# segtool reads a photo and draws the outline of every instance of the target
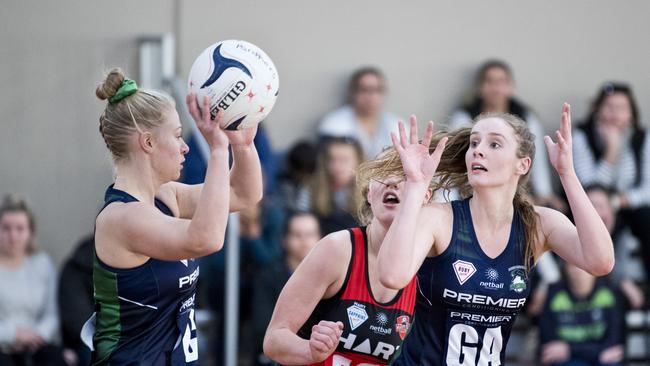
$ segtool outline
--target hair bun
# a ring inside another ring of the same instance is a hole
[[[101,100],[106,100],[114,96],[121,85],[125,78],[124,72],[119,68],[114,68],[110,70],[103,82],[98,85],[96,89],[96,96]]]

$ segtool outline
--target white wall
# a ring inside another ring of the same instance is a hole
[[[650,2],[643,0],[616,2],[599,0],[545,1],[376,1],[251,1],[216,2],[212,0],[64,1],[5,0],[0,17],[0,194],[15,192],[25,195],[32,202],[39,220],[41,245],[59,261],[66,256],[78,237],[92,230],[93,218],[112,173],[110,162],[97,128],[103,104],[94,97],[94,88],[104,69],[118,64],[133,75],[137,63],[136,37],[177,31],[179,71],[184,78],[197,54],[214,41],[237,37],[259,45],[272,57],[280,73],[280,97],[266,124],[275,147],[286,148],[299,137],[311,136],[318,118],[341,104],[348,74],[358,66],[369,64],[380,66],[388,76],[390,92],[387,108],[405,117],[413,113],[424,119],[444,120],[469,87],[477,64],[489,57],[501,57],[513,65],[519,96],[536,110],[549,130],[556,126],[562,101],[572,102],[575,119],[581,119],[602,80],[614,79],[632,82],[643,118],[650,113],[649,24]]]
[[[93,231],[95,213],[101,206],[104,190],[112,178],[111,161],[98,130],[99,118],[104,104],[94,96],[94,87],[102,79],[104,70],[114,65],[121,65],[128,70],[134,70],[137,65],[136,36],[171,31],[171,1],[139,1],[136,9],[134,2],[116,1],[117,7],[106,2],[74,1],[69,0],[52,2],[28,0],[4,2],[0,16],[0,63],[0,186],[0,194],[11,192],[25,196],[32,205],[37,217],[39,243],[58,263],[69,253],[80,237]],[[142,21],[145,8],[153,21]]]
[[[620,2],[583,0],[565,1],[419,1],[395,2],[367,1],[285,2],[240,1],[227,10],[215,1],[199,1],[205,5],[187,9],[182,16],[181,72],[187,73],[196,54],[212,41],[230,38],[246,39],[262,47],[273,58],[280,73],[280,97],[267,123],[275,144],[282,147],[289,145],[296,134],[309,135],[319,116],[341,103],[348,74],[357,66],[371,64],[380,66],[388,75],[390,91],[388,107],[404,117],[414,113],[424,119],[444,120],[469,87],[477,64],[489,57],[503,58],[512,64],[520,97],[535,109],[550,129],[557,124],[562,101],[572,102],[576,117],[582,117],[598,86],[605,79],[627,80],[633,83],[642,112],[650,113],[650,73],[646,64],[650,56],[650,25],[647,20],[650,9],[650,2],[641,0]]]

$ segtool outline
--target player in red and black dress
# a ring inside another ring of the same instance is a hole
[[[303,365],[307,364],[326,365],[388,365],[395,359],[412,323],[416,289],[415,276],[401,290],[388,289],[380,283],[377,257],[380,246],[398,208],[402,196],[403,176],[388,176],[382,173],[383,166],[374,160],[361,165],[358,174],[358,197],[363,198],[359,212],[360,221],[368,226],[333,233],[322,239],[293,274],[280,295],[264,340],[264,351],[272,359],[282,364]],[[431,195],[428,191],[420,199],[421,204],[427,203]]]

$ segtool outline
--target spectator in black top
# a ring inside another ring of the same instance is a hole
[[[316,169],[316,163],[318,150],[315,145],[307,141],[299,141],[291,147],[286,156],[284,167],[278,178],[278,183],[277,194],[274,198],[279,205],[290,211],[309,211],[311,206],[311,189],[310,184]]]
[[[254,280],[253,289],[253,318],[255,349],[257,356],[255,364],[259,365],[274,364],[271,360],[263,354],[262,345],[264,335],[272,314],[277,299],[286,282],[294,271],[309,252],[321,238],[321,234],[318,222],[315,216],[310,213],[303,212],[299,213],[292,213],[287,217],[283,233],[284,258],[279,261],[273,262],[262,268]]]
[[[320,152],[316,172],[314,176],[311,191],[311,211],[315,213],[319,220],[323,235],[359,225],[352,213],[355,212],[355,180],[357,167],[363,162],[363,151],[357,140],[340,137],[334,137],[329,139],[324,149]]]
[[[634,282],[626,269],[629,265],[630,258],[622,254],[627,251],[619,250],[616,253],[616,262],[613,270],[609,277],[611,283],[618,284],[621,291],[625,296],[631,308],[640,309],[644,304],[645,300],[645,296],[641,288]],[[611,192],[604,187],[597,185],[585,186],[585,190],[591,202],[611,234],[616,226],[616,213],[611,204]]]
[[[563,365],[618,365],[622,362],[624,338],[623,331],[624,324],[623,319],[625,306],[617,286],[633,307],[640,307],[643,302],[643,292],[628,278],[619,274],[618,278],[598,279],[572,265],[566,265],[565,270],[565,280],[551,286],[545,300],[540,323],[541,360],[544,364]],[[601,186],[593,185],[584,188],[588,197],[609,231],[613,230],[615,223],[615,215],[609,202],[608,190]],[[625,266],[625,263],[617,263],[617,267]]]
[[[58,305],[61,316],[61,328],[64,347],[68,356],[71,350],[77,365],[87,365],[90,361],[90,350],[81,342],[80,333],[85,322],[92,314],[94,309],[93,282],[94,235],[90,235],[82,239],[80,243],[65,263],[60,278],[58,292]]]
[[[599,279],[573,265],[565,264],[565,280],[551,286],[541,317],[540,325],[541,361],[543,365],[566,366],[607,366],[622,365],[624,351],[623,322],[624,311],[617,290],[603,279]]]
[[[573,135],[574,162],[576,174],[584,186],[597,184],[613,190],[612,204],[615,210],[619,210],[615,234],[619,233],[625,226],[629,227],[634,236],[639,238],[646,274],[650,268],[650,195],[650,143],[645,129],[641,126],[639,114],[633,93],[629,85],[614,83],[606,83],[600,90],[584,123],[577,128]]]

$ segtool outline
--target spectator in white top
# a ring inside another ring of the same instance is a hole
[[[397,133],[398,117],[383,110],[386,92],[386,81],[384,75],[379,69],[372,67],[364,67],[354,72],[349,81],[347,104],[340,108],[331,112],[324,117],[318,128],[318,134],[320,138],[337,137],[345,137],[355,139],[361,144],[366,159],[373,158],[382,151],[384,147],[391,144],[390,135],[391,131]]]
[[[543,140],[545,133],[539,120],[530,109],[514,97],[514,78],[510,67],[506,62],[499,60],[489,60],[482,64],[477,73],[475,84],[476,90],[471,100],[462,106],[453,113],[449,122],[449,127],[454,128],[469,125],[474,118],[483,113],[510,113],[520,118],[526,122],[530,130],[535,136],[536,154],[531,172],[531,184],[536,204],[551,207],[561,211],[566,211],[566,205],[553,191],[549,165]]]
[[[614,193],[611,202],[615,209],[619,209],[615,234],[619,234],[626,225],[639,240],[646,272],[650,271],[650,195],[650,146],[646,131],[641,125],[636,102],[631,89],[628,85],[620,83],[605,83],[601,88],[584,123],[577,127],[573,136],[574,162],[577,175],[584,186],[597,184],[611,189]]]
[[[59,324],[56,296],[56,284],[57,276],[52,262],[45,253],[36,251],[33,242],[35,227],[33,215],[24,201],[7,196],[0,207],[0,279],[0,353],[0,365],[65,365],[61,348],[54,345],[58,336]]]

